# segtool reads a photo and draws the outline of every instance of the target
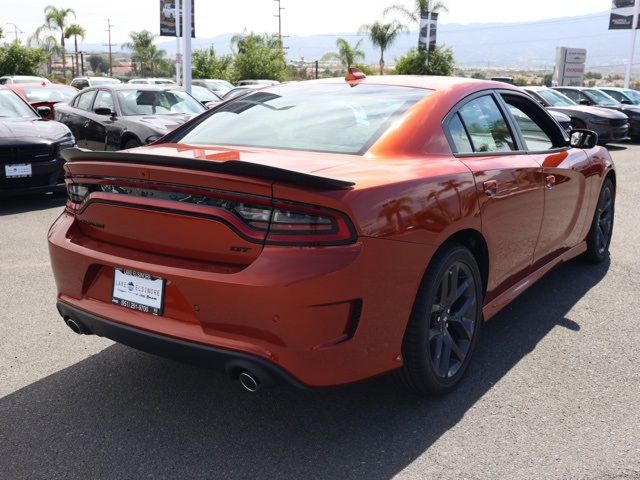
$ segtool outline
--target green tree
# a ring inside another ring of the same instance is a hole
[[[453,74],[455,64],[452,49],[444,47],[438,47],[427,55],[426,51],[415,49],[410,50],[406,55],[397,60],[396,67],[394,73],[405,75],[430,75],[449,76]]]
[[[233,57],[229,55],[218,57],[213,46],[207,49],[195,50],[192,56],[192,72],[193,78],[197,78],[204,79],[211,78],[229,80],[233,77]]]
[[[368,24],[360,26],[360,34],[367,34],[372,44],[380,49],[380,59],[379,63],[380,67],[380,75],[384,75],[384,68],[385,64],[384,59],[384,51],[391,46],[397,38],[400,33],[407,31],[407,28],[403,25],[396,21],[389,23],[384,23],[377,21],[372,24]]]
[[[344,38],[337,38],[336,45],[338,48],[338,52],[332,52],[325,54],[322,58],[322,60],[334,59],[339,60],[342,65],[347,69],[355,64],[360,60],[364,60],[365,56],[364,52],[361,48],[362,44],[362,40],[359,40],[356,44],[352,46]]]
[[[109,70],[108,60],[104,56],[100,55],[92,54],[87,59],[91,68],[94,73],[102,73],[106,74]]]
[[[45,62],[47,58],[46,54],[41,49],[24,46],[18,42],[12,42],[9,44],[3,45],[0,49],[0,71],[5,75],[38,75],[38,71],[41,64]]]
[[[253,33],[237,39],[236,42],[237,53],[233,61],[233,80],[252,79],[261,79],[284,80],[287,74],[287,70],[284,50],[278,37],[267,35],[258,35]]]
[[[81,71],[79,63],[78,42],[78,37],[84,40],[86,36],[86,31],[81,25],[77,24],[71,24],[66,28],[65,33],[65,38],[67,39],[74,38],[75,57],[76,71],[76,76],[79,76]]]
[[[59,34],[60,44],[60,56],[62,57],[63,75],[66,79],[66,59],[65,38],[65,34],[69,18],[72,14],[75,19],[75,11],[70,8],[58,8],[52,5],[47,5],[44,10],[45,18],[45,23],[36,30],[36,36],[41,36],[46,31]]]
[[[399,14],[411,22],[420,25],[422,13],[427,11],[435,13],[440,12],[448,12],[445,2],[438,0],[414,0],[412,9],[402,4],[391,5],[384,10],[384,15],[391,13],[395,13]]]
[[[170,64],[166,58],[166,53],[163,49],[158,49],[153,43],[156,37],[153,33],[147,30],[143,30],[139,32],[130,32],[129,36],[130,41],[122,45],[123,48],[132,51],[131,60],[139,65],[136,68],[143,78],[149,75],[167,74],[170,68]]]

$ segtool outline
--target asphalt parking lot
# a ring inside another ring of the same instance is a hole
[[[55,310],[55,288],[48,261],[45,233],[65,203],[61,195],[0,199],[0,479],[204,478],[437,479],[640,479],[640,376],[638,357],[640,341],[640,145],[623,145],[610,148],[618,169],[618,198],[611,262],[595,267],[576,260],[556,269],[485,326],[475,361],[460,389],[443,398],[421,399],[401,391],[385,378],[336,389],[306,392],[280,387],[249,395],[222,375],[141,353],[97,337],[76,336],[65,326]]]

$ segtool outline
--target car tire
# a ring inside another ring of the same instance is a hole
[[[600,193],[589,232],[587,236],[587,250],[584,257],[592,263],[598,263],[602,262],[609,257],[609,249],[612,237],[614,223],[615,209],[615,188],[611,179],[607,178],[604,182]]]
[[[482,280],[476,259],[468,249],[456,244],[441,249],[432,260],[419,289],[404,337],[402,350],[404,366],[395,373],[398,380],[412,391],[421,395],[446,393],[452,390],[459,382],[467,369],[477,342],[482,321]],[[467,288],[460,294],[465,283]]]
[[[128,149],[135,148],[141,146],[141,144],[137,139],[131,138],[124,143],[123,149]]]

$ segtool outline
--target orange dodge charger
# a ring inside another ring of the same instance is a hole
[[[223,370],[250,391],[277,382],[312,388],[344,384],[392,371],[418,393],[444,393],[457,385],[469,364],[483,323],[555,266],[580,254],[595,262],[607,258],[613,226],[616,177],[611,158],[592,131],[578,130],[569,135],[534,100],[517,88],[501,83],[439,77],[369,77],[351,69],[346,78],[273,86],[232,99],[190,121],[149,146],[118,152],[65,151],[68,203],[47,236],[58,293],[57,308],[69,327],[78,334],[97,334],[138,349]]]

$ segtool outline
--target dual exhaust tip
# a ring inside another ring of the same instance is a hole
[[[242,388],[246,391],[251,393],[255,393],[261,388],[262,384],[259,377],[254,373],[246,369],[241,371],[240,372],[237,378]],[[75,333],[79,335],[89,335],[93,333],[79,322],[69,317],[65,317],[64,320],[67,326]]]

